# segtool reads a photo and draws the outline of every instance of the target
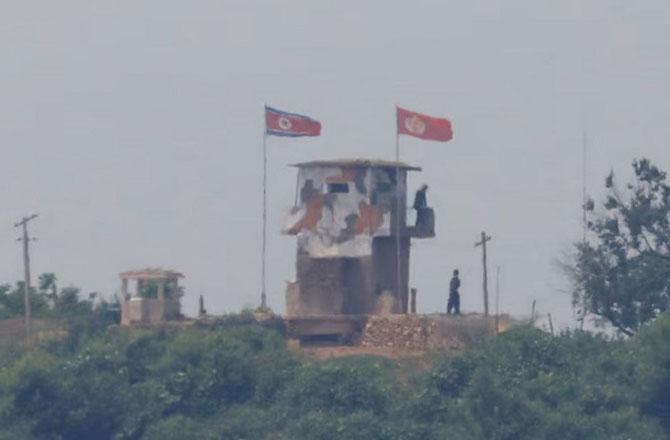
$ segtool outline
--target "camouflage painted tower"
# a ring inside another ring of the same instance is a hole
[[[434,216],[431,208],[421,208],[420,223],[413,226],[407,226],[407,172],[421,170],[403,163],[367,160],[338,160],[333,161],[316,161],[297,164],[298,176],[296,200],[285,233],[297,236],[296,282],[290,284],[287,291],[287,315],[292,316],[353,315],[374,313],[381,296],[392,299],[391,310],[396,313],[407,312],[410,247],[411,238],[434,237]]]

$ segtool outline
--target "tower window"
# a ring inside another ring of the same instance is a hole
[[[379,182],[376,187],[377,191],[381,193],[387,193],[392,191],[394,186],[390,183],[386,182]]]
[[[335,193],[348,193],[349,191],[349,187],[348,183],[329,183],[327,186],[327,191],[332,194]]]

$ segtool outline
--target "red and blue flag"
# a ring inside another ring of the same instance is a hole
[[[297,137],[310,136],[320,136],[321,130],[321,123],[307,116],[278,110],[265,105],[266,134],[277,136]]]

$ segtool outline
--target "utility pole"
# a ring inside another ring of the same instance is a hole
[[[482,246],[483,275],[483,287],[484,309],[484,315],[487,316],[489,315],[488,297],[487,267],[487,258],[486,243],[492,239],[492,237],[487,235],[484,231],[481,234],[481,241],[475,243],[475,247]]]
[[[31,340],[31,309],[30,292],[31,288],[30,283],[31,282],[30,269],[29,242],[34,239],[29,237],[27,224],[38,216],[34,214],[29,217],[23,217],[21,221],[15,223],[14,227],[22,227],[23,236],[17,240],[23,242],[24,275],[24,296],[25,318],[25,323],[26,339],[29,345]]]

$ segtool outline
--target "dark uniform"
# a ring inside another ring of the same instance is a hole
[[[422,209],[427,208],[427,200],[426,193],[427,187],[425,186],[420,189],[416,191],[415,196],[413,207],[414,209],[418,211]]]
[[[451,314],[452,309],[456,315],[460,315],[460,295],[458,290],[460,287],[460,280],[458,277],[458,273],[456,270],[450,282],[448,303],[447,306],[447,314]]]
[[[427,185],[423,185],[420,189],[416,191],[413,207],[417,211],[416,224],[417,226],[421,225],[425,223],[425,211],[428,206],[427,201],[426,192],[428,188]]]

